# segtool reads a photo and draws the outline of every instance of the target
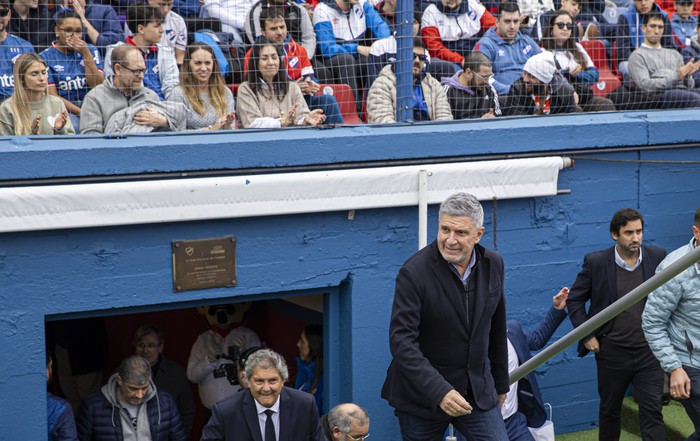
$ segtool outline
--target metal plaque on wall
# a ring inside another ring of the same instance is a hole
[[[237,284],[235,251],[236,247],[236,237],[228,237],[194,240],[176,241],[172,243],[172,251],[174,291],[179,292],[189,290],[194,290],[218,287],[231,287]]]

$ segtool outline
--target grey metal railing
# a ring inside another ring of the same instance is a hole
[[[524,377],[541,365],[598,328],[646,296],[672,279],[686,269],[700,260],[700,245],[674,262],[662,271],[658,273],[581,325],[511,372],[509,378],[509,383],[512,384]]]

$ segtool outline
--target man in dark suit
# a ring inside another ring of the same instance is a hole
[[[403,265],[397,277],[390,327],[390,347],[393,358],[381,394],[396,411],[403,438],[407,441],[441,441],[449,422],[471,439],[502,441],[507,438],[500,407],[508,390],[507,354],[503,262],[500,254],[477,245],[483,234],[483,207],[473,195],[459,192],[447,198],[440,206],[438,239],[414,255]]]
[[[213,406],[211,418],[203,430],[200,441],[325,441],[316,404],[313,395],[283,386],[288,378],[288,369],[282,356],[269,349],[264,349],[251,354],[246,363],[245,371],[250,387],[223,399]]]
[[[641,327],[641,316],[646,300],[645,298],[579,341],[579,356],[584,356],[590,351],[595,353],[598,378],[598,392],[600,397],[599,418],[599,440],[620,440],[620,416],[623,399],[629,384],[633,384],[635,396],[639,405],[639,417],[642,440],[664,440],[664,428],[661,406],[663,391],[664,373],[649,347]],[[658,247],[642,245],[644,221],[641,213],[630,208],[624,208],[615,213],[610,224],[610,233],[616,244],[611,248],[587,254],[584,258],[582,269],[571,288],[568,303],[569,316],[573,326],[577,327],[653,276],[656,268],[666,255],[666,251]],[[590,301],[589,307],[586,311],[586,303]]]

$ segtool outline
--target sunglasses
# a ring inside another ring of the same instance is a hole
[[[6,17],[10,12],[10,8],[0,7],[0,17]]]
[[[558,29],[562,30],[566,29],[569,30],[573,29],[573,24],[571,23],[563,23],[559,22],[554,24],[558,27]]]
[[[423,62],[427,61],[428,58],[427,55],[423,54],[415,54],[414,52],[414,59],[417,58],[421,61]]]

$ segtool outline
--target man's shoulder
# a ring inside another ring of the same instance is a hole
[[[33,44],[28,41],[22,38],[12,34],[7,34],[6,39],[2,42],[2,46],[3,45],[15,48],[18,47],[24,47],[31,48],[34,52]]]
[[[603,249],[594,251],[588,253],[583,257],[590,262],[598,262],[606,259],[610,257],[610,256],[614,256],[614,247],[611,247]]]
[[[214,406],[224,412],[228,410],[234,410],[241,407],[245,404],[254,404],[252,400],[252,396],[248,389],[242,389],[216,402]],[[250,400],[246,399],[246,398],[250,397]]]

